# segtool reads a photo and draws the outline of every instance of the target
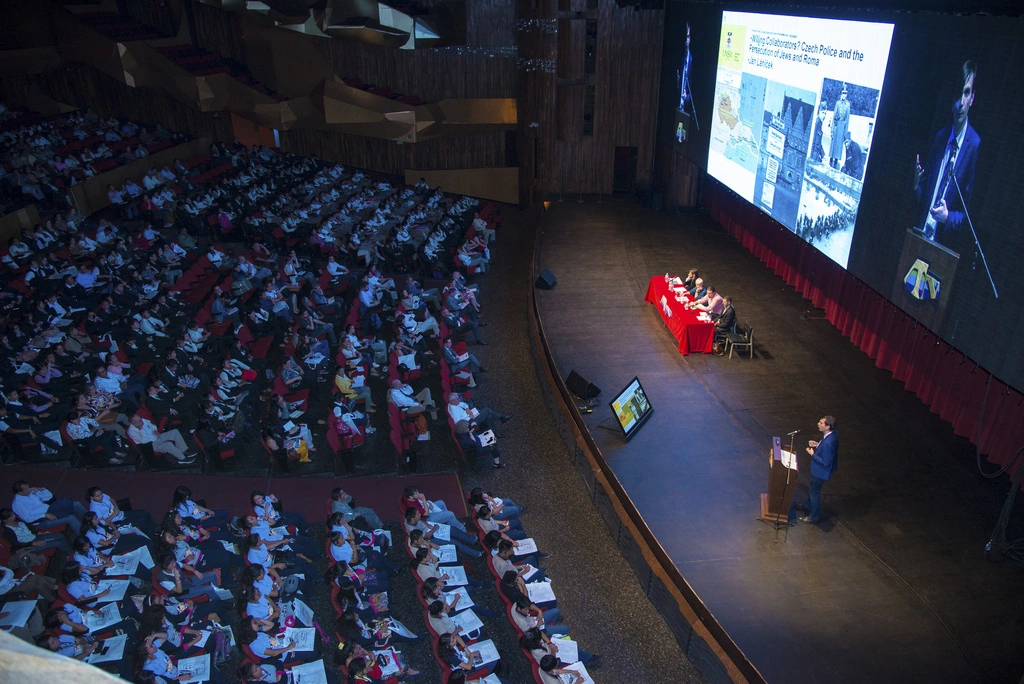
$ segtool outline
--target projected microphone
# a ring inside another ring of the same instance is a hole
[[[786,432],[787,436],[792,436],[801,432],[801,431],[802,430],[798,429],[787,433]]]

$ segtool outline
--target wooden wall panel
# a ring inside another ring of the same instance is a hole
[[[558,84],[554,74],[539,70],[528,72],[520,71],[520,184],[525,197],[550,193],[612,193],[615,147],[637,147],[637,186],[650,185],[652,173],[664,15],[664,10],[619,9],[614,0],[599,0],[597,12],[596,72],[593,76],[595,99],[593,136],[565,136],[564,126],[569,123],[568,117],[560,123]],[[563,38],[561,31],[553,37],[538,29],[528,27],[518,32],[520,57],[526,59],[556,59],[560,56],[559,43]],[[558,1],[549,0],[521,0],[519,6],[521,19],[557,19]],[[529,128],[531,121],[538,124],[536,128]]]
[[[245,63],[246,55],[242,15],[201,3],[195,0],[182,0],[190,3],[194,14],[196,35],[195,42],[200,46],[229,58]]]
[[[57,101],[81,107],[89,107],[102,116],[126,117],[146,125],[162,124],[171,131],[184,132],[197,138],[204,137],[227,142],[232,140],[231,118],[225,113],[202,113],[150,89],[132,88],[87,65],[78,65],[44,73],[24,76],[0,75],[0,97],[5,101],[22,102],[32,88],[38,88]]]
[[[316,155],[322,159],[396,175],[404,175],[406,169],[443,170],[505,166],[505,132],[501,132],[453,138],[438,139],[412,144],[401,144],[391,141],[312,130],[294,130],[280,132],[281,150],[305,155]]]

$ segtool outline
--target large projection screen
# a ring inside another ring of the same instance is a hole
[[[842,265],[847,266],[893,33],[893,24],[849,21],[723,11],[707,172]]]

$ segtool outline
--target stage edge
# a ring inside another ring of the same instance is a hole
[[[648,598],[662,615],[686,655],[709,682],[762,683],[767,682],[713,616],[671,561],[611,470],[589,432],[556,366],[547,342],[538,305],[535,288],[531,286],[529,296],[530,343],[536,359],[545,399],[555,416],[559,432],[598,509],[602,514],[620,550],[631,566]],[[539,250],[540,222],[539,210],[535,209],[532,224],[535,234],[533,254],[528,281],[532,284],[537,275],[536,263]]]

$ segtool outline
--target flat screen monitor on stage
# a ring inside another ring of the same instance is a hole
[[[848,21],[724,11],[722,20],[707,170],[717,179],[846,268],[893,34],[893,24]]]
[[[610,406],[627,440],[632,437],[653,413],[653,409],[637,376],[632,381],[610,402]]]

